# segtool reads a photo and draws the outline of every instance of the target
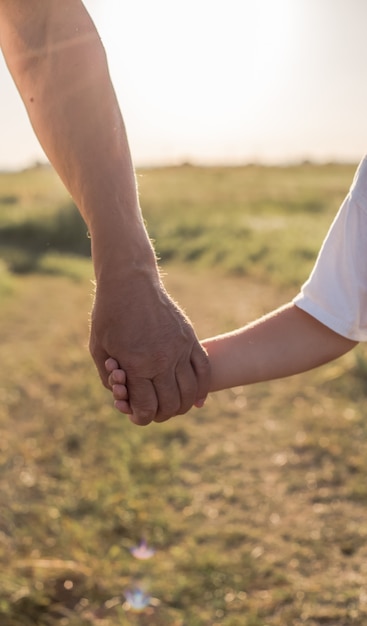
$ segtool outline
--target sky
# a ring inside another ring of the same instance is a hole
[[[358,161],[367,151],[367,36],[367,0],[85,0],[85,5],[94,20],[106,50],[112,79],[127,128],[133,160],[137,166],[189,162],[203,164],[225,164],[253,162],[286,163],[308,159],[318,161]],[[46,159],[31,128],[22,103],[1,56],[0,61],[0,169],[15,169]]]

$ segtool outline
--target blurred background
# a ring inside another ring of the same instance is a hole
[[[367,622],[367,424],[366,420],[367,358],[363,344],[337,361],[299,376],[211,394],[203,408],[149,428],[138,428],[113,409],[111,396],[100,383],[88,350],[88,318],[93,296],[93,269],[85,223],[36,141],[17,93],[0,59],[0,625],[9,626],[364,626]],[[238,327],[290,300],[310,272],[321,243],[347,191],[366,145],[367,1],[361,0],[86,0],[86,4],[100,31],[130,138],[144,216],[163,269],[165,285],[191,319],[200,338]]]

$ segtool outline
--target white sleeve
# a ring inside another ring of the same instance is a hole
[[[367,155],[360,164],[348,195],[344,201],[323,243],[313,270],[309,278],[293,301],[299,307],[339,334],[356,341],[367,341]]]

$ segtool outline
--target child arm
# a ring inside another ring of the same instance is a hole
[[[231,332],[204,340],[202,344],[208,353],[211,371],[210,392],[232,387],[285,377],[312,369],[337,358],[349,351],[358,343],[339,335],[292,303],[290,303],[243,327]]]
[[[243,327],[228,333],[210,338],[201,342],[208,354],[211,372],[209,392],[290,376],[309,370],[336,359],[355,347],[358,342],[346,338],[332,330],[291,302]],[[113,359],[108,359],[106,366],[115,401],[115,407],[123,413],[132,413],[129,405],[125,374]],[[202,406],[201,402],[196,406]]]

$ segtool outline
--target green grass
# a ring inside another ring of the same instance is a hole
[[[333,164],[322,166],[306,164],[287,168],[250,166],[222,168],[214,167],[197,168],[189,166],[144,170],[138,173],[141,203],[150,235],[155,243],[157,253],[164,264],[181,262],[196,267],[212,267],[227,274],[254,277],[258,280],[284,286],[298,286],[309,273],[319,247],[341,201],[347,192],[354,172],[354,166]],[[86,227],[52,170],[47,168],[38,168],[17,174],[0,175],[0,252],[12,271],[22,273],[39,271],[41,258],[50,252],[89,256],[90,246]]]
[[[289,168],[263,168],[255,166],[224,168],[195,168],[188,166],[169,169],[148,170],[139,176],[142,204],[148,227],[162,261],[179,261],[207,267],[214,267],[231,274],[254,276],[258,279],[275,282],[280,285],[296,285],[308,274],[321,242],[341,201],[346,194],[353,175],[354,166],[330,165],[316,167],[308,164]]]
[[[4,260],[0,268],[0,401],[0,625],[5,626],[146,626],[274,626],[365,625],[367,616],[366,575],[367,431],[365,411],[367,388],[366,354],[363,345],[337,362],[298,377],[212,394],[204,408],[162,424],[140,429],[114,411],[109,393],[100,385],[87,349],[92,270],[90,260],[74,249],[62,250],[56,244],[44,251],[34,246],[37,262],[23,274]],[[241,325],[290,298],[307,273],[315,252],[351,180],[353,167],[332,165],[320,167],[306,165],[296,168],[179,168],[144,171],[140,175],[141,204],[163,258],[173,232],[177,246],[165,266],[167,286],[191,317],[200,337]],[[51,170],[36,171],[0,181],[0,197],[18,196],[6,208],[13,215],[1,221],[0,230],[19,225],[18,237],[24,236],[24,224],[48,217],[48,233],[54,232],[60,210],[69,201],[57,185]],[[123,593],[134,584],[142,584],[153,598],[152,606],[142,613],[130,612]],[[157,553],[147,562],[134,559],[129,550],[144,537]],[[204,254],[185,258],[194,238],[206,238]],[[294,264],[298,249],[300,262],[283,276],[282,269]],[[222,245],[223,257],[214,259],[217,242]],[[16,240],[6,253],[22,250]],[[241,265],[241,254],[246,271],[235,269],[235,258]],[[26,194],[33,209],[28,215],[24,201]],[[268,249],[262,255],[258,252],[266,239]],[[52,206],[52,186],[58,189]],[[241,223],[245,230],[235,237]]]

